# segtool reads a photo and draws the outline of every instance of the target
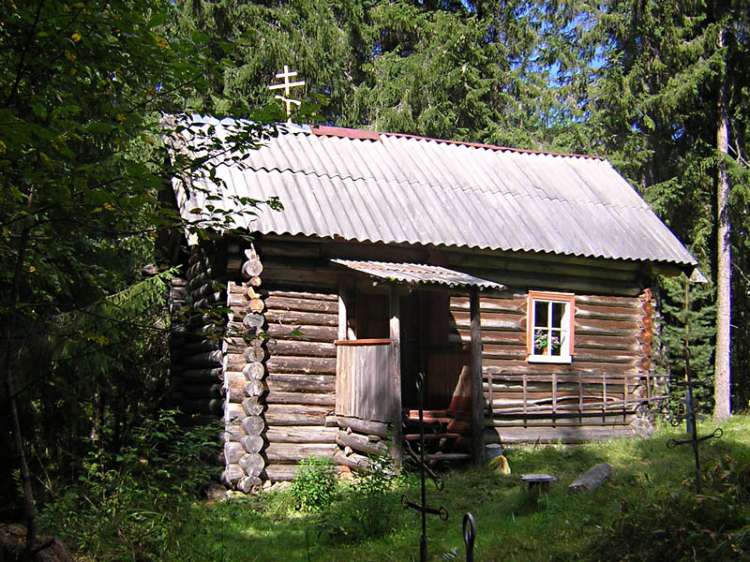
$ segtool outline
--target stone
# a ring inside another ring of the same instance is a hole
[[[291,482],[285,481],[280,481],[275,483],[270,487],[269,491],[274,492],[281,492],[286,490],[290,488],[291,484]]]
[[[24,550],[26,539],[26,530],[25,526],[18,524],[0,524],[0,560],[9,562],[21,559]],[[73,557],[63,543],[57,537],[47,537],[41,536],[36,539],[35,549],[39,549],[34,559],[37,562],[74,562]]]
[[[568,493],[590,492],[596,489],[611,478],[613,471],[612,466],[606,463],[601,463],[591,467],[591,468],[577,477],[568,487]]]
[[[227,498],[226,494],[227,490],[223,485],[216,483],[212,483],[205,489],[206,498],[211,502],[221,501]]]

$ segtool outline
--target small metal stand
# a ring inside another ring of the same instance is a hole
[[[404,495],[401,499],[403,506],[420,512],[421,518],[420,557],[420,562],[427,562],[428,556],[426,518],[427,514],[439,516],[442,521],[448,520],[449,513],[444,507],[434,508],[427,506],[426,489],[426,467],[424,459],[424,422],[423,418],[424,410],[424,374],[420,372],[417,376],[417,387],[419,398],[420,453],[419,458],[420,474],[421,500],[419,504],[411,501]]]
[[[697,422],[693,397],[694,382],[690,368],[689,329],[688,315],[690,307],[689,294],[689,287],[690,279],[685,282],[685,303],[684,307],[685,319],[684,351],[685,357],[686,416],[686,431],[691,437],[682,440],[670,439],[666,444],[669,449],[689,443],[692,447],[695,465],[695,481],[696,493],[701,494],[702,485],[701,468],[699,450],[699,443],[714,438],[721,438],[724,431],[720,428],[715,429],[712,433],[698,437]]]
[[[463,535],[466,548],[466,562],[474,562],[474,545],[476,534],[476,525],[474,517],[472,513],[465,513],[463,521]]]

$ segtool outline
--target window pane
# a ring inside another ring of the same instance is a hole
[[[570,354],[568,330],[561,330],[561,354],[565,352],[566,356]]]
[[[548,323],[548,302],[542,301],[534,301],[535,313],[535,327],[547,327]]]
[[[552,312],[553,316],[552,321],[552,326],[556,328],[560,328],[561,327],[566,305],[565,303],[561,303],[553,302],[552,305]]]
[[[550,345],[549,354],[558,356],[561,355],[561,331],[558,329],[550,329],[550,335],[549,339]]]
[[[533,354],[536,355],[542,355],[546,354],[547,345],[548,337],[548,333],[546,329],[534,329]]]

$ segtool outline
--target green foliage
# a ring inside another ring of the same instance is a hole
[[[713,408],[713,344],[715,332],[715,321],[714,288],[709,284],[690,284],[690,305],[686,318],[685,303],[685,276],[681,276],[674,278],[662,278],[661,283],[662,291],[665,296],[661,304],[661,311],[663,318],[663,329],[661,335],[661,343],[665,348],[668,364],[672,379],[675,383],[671,389],[672,405],[677,411],[684,411],[684,404],[686,388],[682,383],[685,378],[685,336],[688,335],[689,356],[691,373],[695,384],[693,394],[699,411],[709,413]],[[661,365],[660,374],[664,374],[664,365]]]
[[[322,457],[313,457],[301,461],[290,490],[298,508],[307,511],[319,511],[329,506],[335,496],[337,489],[337,484],[334,466],[331,459]]]
[[[667,0],[639,2],[606,2],[588,37],[600,51],[600,63],[596,79],[591,83],[586,127],[593,149],[608,155],[621,172],[633,183],[667,225],[691,248],[709,280],[715,278],[717,265],[717,227],[716,178],[721,155],[717,153],[718,105],[720,86],[725,79],[729,94],[727,107],[732,139],[728,167],[739,172],[732,176],[732,218],[734,222],[733,315],[744,318],[747,299],[744,251],[747,223],[748,180],[746,159],[747,139],[748,76],[750,18],[744,2],[725,1],[710,3]],[[693,371],[700,383],[709,384],[714,374],[710,363],[714,338],[706,322],[715,317],[714,295],[709,287],[695,290],[695,333],[691,335],[694,357]],[[744,397],[738,403],[747,404],[747,324],[733,321],[733,357],[736,394]],[[674,319],[684,299],[671,281],[664,281],[662,295],[667,317]],[[675,371],[680,371],[681,357],[670,344]],[[719,49],[718,37],[721,29],[726,30],[727,47]],[[700,391],[706,399],[712,390],[709,385]],[[679,329],[679,323],[670,326]]]
[[[194,125],[184,112],[205,109],[190,99],[191,90],[206,90],[216,68],[211,63],[207,42],[199,35],[176,36],[171,31],[177,8],[168,0],[118,0],[102,3],[95,0],[6,1],[0,7],[0,65],[8,71],[0,75],[0,224],[0,325],[2,329],[0,398],[5,412],[9,395],[17,401],[22,432],[30,444],[33,472],[49,474],[48,481],[73,478],[92,440],[117,451],[123,435],[140,417],[149,416],[163,404],[167,386],[169,361],[166,346],[169,324],[164,306],[164,278],[144,281],[140,268],[151,262],[166,270],[174,256],[160,255],[169,237],[178,238],[187,231],[205,236],[210,229],[232,230],[235,218],[220,208],[185,222],[161,194],[174,174],[187,179],[215,176],[216,156],[228,146],[217,142],[211,125]],[[190,145],[206,151],[176,155],[167,165],[161,120],[166,114],[181,115],[176,128]],[[242,124],[229,138],[229,148],[250,149],[257,145],[262,122]],[[18,454],[10,431],[0,430],[0,448]],[[250,214],[260,202],[236,201]],[[3,474],[17,463],[15,455],[2,462]],[[0,501],[2,509],[16,501]]]
[[[173,545],[175,526],[197,496],[199,491],[213,476],[209,459],[219,453],[216,436],[220,428],[213,426],[198,426],[187,430],[177,422],[177,412],[164,410],[157,418],[148,420],[136,427],[124,438],[125,442],[117,455],[101,449],[91,451],[85,457],[78,482],[55,493],[41,513],[41,523],[50,531],[54,532],[98,560],[161,560]]]
[[[648,560],[701,561],[750,560],[750,513],[747,508],[747,502],[750,497],[750,466],[741,464],[729,455],[711,463],[703,472],[704,491],[700,496],[695,495],[692,481],[686,481],[673,490],[661,489],[652,497],[646,499],[633,497],[624,499],[621,503],[620,510],[611,527],[593,541],[592,561],[604,559],[622,561]]]
[[[660,431],[648,440],[620,440],[576,446],[516,446],[506,452],[515,476],[503,477],[486,468],[445,473],[443,491],[428,487],[428,504],[434,507],[444,506],[450,514],[447,522],[428,517],[429,548],[435,559],[463,553],[461,518],[466,511],[474,514],[478,527],[475,560],[562,561],[617,559],[621,555],[646,562],[679,559],[671,554],[649,557],[653,547],[669,542],[679,548],[697,546],[699,561],[728,552],[723,546],[735,545],[742,550],[728,553],[724,560],[745,560],[749,551],[744,539],[742,518],[747,519],[748,467],[750,463],[750,418],[738,416],[724,426],[724,438],[703,443],[701,451],[705,468],[705,499],[691,493],[692,453],[687,447],[666,448],[667,439],[685,437],[676,430]],[[339,499],[321,512],[295,510],[294,498],[287,492],[269,493],[231,501],[161,504],[165,520],[171,524],[168,547],[153,545],[153,550],[140,552],[143,560],[194,562],[230,560],[305,560],[325,562],[373,562],[410,560],[418,553],[420,527],[417,514],[398,505],[399,495],[417,498],[419,487],[415,478],[397,478],[391,482],[389,506],[395,519],[391,530],[373,537],[357,527],[353,511],[337,519],[349,533],[331,537],[317,534],[322,517],[348,509],[343,502],[351,488],[350,502],[358,501],[354,484],[342,487]],[[518,510],[526,490],[518,475],[531,472],[553,473],[560,479],[540,501],[537,508],[524,515]],[[579,474],[599,462],[609,462],[614,468],[612,480],[591,494],[568,495],[566,486]],[[76,554],[82,559],[118,559],[128,559],[125,548],[118,541],[102,541],[99,557],[80,550]],[[60,509],[54,528],[64,528],[67,520],[77,515]],[[715,427],[707,423],[700,428],[701,435]],[[623,542],[632,529],[633,542]],[[704,504],[710,513],[698,513]],[[710,550],[712,544],[718,546],[715,555]],[[703,524],[699,528],[687,517]],[[676,517],[682,508],[686,517]]]
[[[238,2],[234,0],[181,0],[177,2],[180,12],[177,27],[183,35],[200,34],[210,39],[214,64],[221,70],[206,88],[195,88],[192,94],[223,114],[231,107],[237,116],[249,116],[260,107],[279,107],[267,86],[275,81],[275,75],[286,64],[300,72],[306,83],[304,99],[305,107],[322,103],[321,117],[326,120],[338,120],[345,111],[345,106],[356,86],[361,72],[359,61],[366,51],[366,45],[362,40],[362,28],[365,11],[361,2],[308,0],[293,2]]]
[[[387,456],[370,456],[371,470],[356,477],[352,485],[342,491],[337,501],[333,502],[322,514],[317,525],[318,534],[332,543],[353,543],[380,537],[390,532],[397,526],[402,509],[394,488],[396,481],[392,460]]]

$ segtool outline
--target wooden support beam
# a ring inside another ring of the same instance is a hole
[[[345,295],[345,288],[343,284],[339,284],[338,305],[338,325],[337,340],[347,340],[347,309]]]
[[[472,447],[473,459],[476,464],[481,464],[484,459],[484,440],[483,436],[484,416],[482,366],[482,352],[480,306],[479,292],[477,288],[472,288],[470,296],[471,347],[471,367],[472,417],[471,421],[472,431]]]
[[[390,356],[391,416],[392,432],[391,455],[397,469],[401,468],[402,454],[402,411],[401,388],[401,363],[400,342],[401,338],[400,315],[400,297],[396,287],[390,286],[390,294],[389,319]],[[481,383],[479,389],[481,395]]]

